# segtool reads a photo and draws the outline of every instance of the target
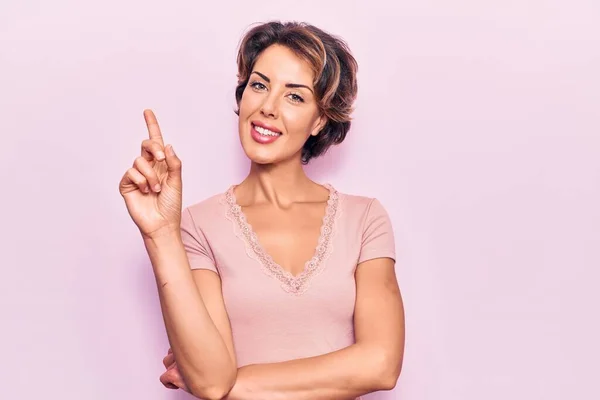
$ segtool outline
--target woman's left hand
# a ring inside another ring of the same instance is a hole
[[[167,355],[163,359],[163,363],[167,370],[160,376],[160,380],[163,385],[167,388],[172,389],[181,389],[189,393],[190,391],[185,384],[181,375],[179,371],[171,349],[169,349]]]

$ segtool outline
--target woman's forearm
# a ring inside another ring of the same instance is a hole
[[[168,338],[182,377],[194,395],[204,399],[220,399],[230,390],[234,383],[237,371],[234,362],[220,333],[212,321],[194,281],[193,277],[180,235],[174,233],[153,239],[144,238],[144,242],[154,269],[162,312]]]
[[[236,383],[226,400],[249,400],[253,399],[270,400],[278,399],[293,400],[335,400],[354,399],[365,394],[380,390],[390,390],[395,386],[397,377],[385,356],[385,352],[356,344],[338,351],[315,357],[278,363],[251,365],[239,368]]]

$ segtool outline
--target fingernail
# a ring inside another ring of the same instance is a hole
[[[161,151],[157,152],[157,159],[160,161],[164,159],[165,158],[165,154]]]
[[[169,145],[167,149],[168,152],[169,150],[170,155],[175,156],[175,154],[174,149],[172,145]]]
[[[149,193],[149,188],[148,187],[144,187],[143,190],[144,193]]]
[[[160,184],[156,184],[154,187],[154,189],[157,193],[158,192],[161,190],[161,186]]]

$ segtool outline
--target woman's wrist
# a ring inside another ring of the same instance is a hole
[[[142,237],[145,245],[158,248],[159,247],[169,247],[180,242],[181,242],[181,232],[179,226],[175,227],[165,227],[158,230],[150,234],[146,234],[142,233]]]
[[[159,234],[150,235],[143,235],[143,241],[149,256],[154,265],[158,264],[162,264],[169,261],[173,261],[181,255],[180,253],[185,253],[180,230],[163,231]]]
[[[172,232],[174,233],[148,237],[144,237],[144,243],[155,275],[160,285],[170,282],[176,282],[191,279],[189,263],[181,236],[179,232]]]

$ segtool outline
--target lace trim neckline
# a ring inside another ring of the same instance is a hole
[[[239,233],[238,237],[244,241],[248,254],[259,262],[264,272],[280,281],[284,290],[294,294],[302,294],[307,288],[310,280],[322,270],[326,260],[331,252],[331,241],[334,233],[336,217],[338,214],[339,194],[335,188],[329,184],[322,185],[330,191],[325,212],[322,221],[319,238],[312,258],[305,262],[304,268],[301,273],[295,276],[275,262],[271,255],[267,253],[260,243],[257,236],[238,203],[234,193],[235,185],[230,186],[225,193],[225,200],[227,204],[228,219],[234,221]]]

